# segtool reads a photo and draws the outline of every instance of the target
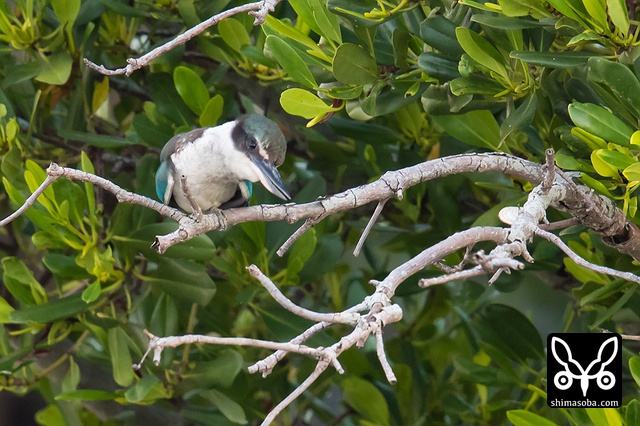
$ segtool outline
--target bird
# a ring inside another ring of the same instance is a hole
[[[224,209],[248,205],[252,192],[254,182],[260,182],[269,192],[286,201],[291,198],[277,169],[284,161],[286,153],[286,139],[277,124],[264,116],[257,114],[242,115],[236,119],[213,127],[199,128],[174,136],[165,145],[160,154],[161,163],[155,175],[156,191],[158,197],[164,204],[169,205],[173,202],[185,212],[201,217],[202,213],[214,213]]]

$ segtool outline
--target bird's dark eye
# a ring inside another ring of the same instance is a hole
[[[247,143],[248,148],[251,150],[253,150],[257,148],[257,141],[254,139],[249,139]]]

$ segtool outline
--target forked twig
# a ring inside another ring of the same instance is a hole
[[[254,25],[259,25],[264,22],[268,13],[273,11],[275,7],[281,0],[263,0],[234,7],[219,13],[211,17],[197,25],[189,29],[168,42],[152,50],[139,58],[131,58],[127,59],[128,66],[112,70],[107,68],[103,65],[98,65],[84,57],[84,63],[90,68],[102,74],[111,76],[116,75],[130,75],[135,71],[147,65],[153,60],[180,45],[184,44],[207,29],[217,24],[221,21],[232,16],[242,13],[247,12],[255,17]]]

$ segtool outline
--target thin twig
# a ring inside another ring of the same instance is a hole
[[[381,327],[375,332],[376,346],[376,352],[382,368],[388,381],[391,385],[397,383],[397,378],[389,362],[384,349],[384,343],[382,335],[382,329]]]
[[[308,346],[295,344],[269,341],[240,337],[224,337],[190,334],[178,336],[160,337],[155,336],[147,331],[144,332],[149,336],[152,336],[149,347],[157,353],[168,347],[176,347],[189,344],[201,343],[206,344],[232,346],[246,346],[277,350],[283,350],[318,358],[323,354],[324,349],[320,348],[313,348]]]
[[[285,357],[288,352],[284,350],[279,350],[248,367],[248,372],[252,374],[258,372],[262,372],[263,377],[266,377],[272,370],[275,365]],[[323,330],[334,324],[335,323],[321,322],[313,325],[299,335],[290,340],[289,343],[294,344],[301,344]],[[368,304],[366,302],[362,302],[342,312],[342,314],[361,312],[368,308]]]
[[[4,219],[0,221],[0,227],[5,226],[21,215],[30,207],[34,204],[37,199],[57,178],[57,176],[47,176],[40,186],[27,198],[21,207],[9,216]]]
[[[183,174],[180,178],[180,182],[183,194],[187,200],[190,206],[193,215],[196,221],[201,221],[203,213],[201,208],[195,201],[187,184],[187,177]]]
[[[321,359],[317,364],[313,372],[297,387],[284,399],[275,407],[272,410],[261,424],[261,426],[265,426],[270,425],[281,412],[311,386],[326,369],[330,363]]]
[[[552,231],[560,229],[568,228],[568,227],[580,224],[580,222],[577,218],[573,217],[568,219],[560,220],[555,222],[539,224],[539,228],[548,231]]]
[[[323,220],[327,216],[322,215],[314,219],[310,218],[306,219],[302,226],[299,227],[281,246],[276,253],[281,258],[297,240],[307,231],[318,223]]]
[[[136,70],[148,65],[151,61],[180,45],[184,44],[207,29],[225,19],[240,13],[248,12],[255,17],[254,25],[259,25],[263,23],[268,13],[273,11],[275,7],[281,0],[264,0],[235,7],[219,13],[193,27],[166,43],[158,47],[138,58],[131,58],[127,59],[128,66],[121,68],[112,70],[107,68],[103,65],[98,65],[84,57],[84,63],[90,68],[102,74],[111,76],[124,74],[128,76]]]
[[[611,268],[594,264],[581,257],[572,250],[556,235],[538,228],[535,232],[535,234],[548,240],[557,246],[571,259],[578,265],[592,270],[596,272],[615,277],[640,284],[640,277],[630,272],[619,271]]]
[[[542,183],[542,187],[545,191],[550,189],[555,179],[555,170],[554,151],[551,147],[545,150],[546,167],[544,179]]]
[[[462,280],[486,274],[483,268],[477,265],[476,267],[469,269],[448,274],[436,277],[430,278],[424,278],[419,280],[418,285],[423,288],[429,287],[442,284],[449,282],[458,280]]]
[[[300,307],[289,300],[275,285],[256,265],[253,264],[246,267],[250,274],[260,282],[267,290],[277,303],[287,310],[301,317],[312,321],[319,322],[338,323],[355,325],[361,316],[356,313],[319,313]]]
[[[374,212],[371,217],[362,233],[358,242],[355,248],[354,247],[353,255],[357,257],[360,253],[361,249],[373,226],[377,220],[383,209],[385,205],[388,200],[384,198],[384,200],[379,201]]]

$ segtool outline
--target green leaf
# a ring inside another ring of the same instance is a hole
[[[334,108],[327,104],[314,94],[303,89],[294,88],[286,90],[281,94],[280,101],[282,107],[287,113],[310,119],[315,117],[335,110]]]
[[[145,11],[138,7],[134,7],[125,2],[118,0],[97,0],[109,9],[113,11],[118,15],[133,17],[138,17],[143,18],[148,16],[148,12]]]
[[[509,357],[522,363],[527,359],[543,359],[544,355],[544,348],[542,340],[537,330],[530,320],[519,311],[509,306],[500,304],[489,304],[481,315],[478,322],[478,328],[482,336],[483,340],[501,350]]]
[[[318,0],[307,0],[303,1],[297,0],[299,1],[290,1],[291,4],[296,3],[307,3],[311,6],[313,18],[321,32],[317,33],[337,43],[342,43],[342,40],[339,21],[337,16],[329,11],[326,6],[326,1]]]
[[[76,390],[68,392],[63,393],[55,396],[55,400],[70,401],[76,400],[85,401],[94,401],[113,400],[122,396],[115,393],[101,390],[90,390]]]
[[[10,314],[15,310],[4,298],[0,297],[0,324],[10,323]]]
[[[607,0],[606,3],[608,9],[608,13],[611,20],[616,27],[626,36],[629,30],[630,25],[629,16],[629,11],[627,7],[627,3],[623,0]]]
[[[192,121],[193,114],[189,108],[184,102],[177,91],[173,83],[173,79],[171,75],[166,73],[152,73],[147,76],[147,81],[151,90],[152,96],[158,111],[163,115],[171,120],[179,126],[184,125],[189,125]]]
[[[603,85],[610,90],[615,97],[636,117],[640,117],[640,83],[638,79],[630,68],[623,64],[600,57],[593,57],[588,60],[588,70],[587,77],[589,81]]]
[[[278,62],[293,80],[302,85],[316,89],[318,85],[315,79],[311,73],[307,65],[293,48],[287,44],[287,42],[282,39],[275,36],[267,36],[266,41],[266,45],[275,57]]]
[[[331,62],[331,58],[326,55],[318,46],[316,42],[296,28],[293,27],[275,18],[270,14],[268,14],[264,25],[265,34],[270,35],[267,31],[272,30],[277,35],[286,37],[300,44],[308,49],[308,53],[327,62]]]
[[[73,294],[75,295],[65,297],[47,302],[39,305],[31,306],[16,310],[10,313],[9,318],[9,322],[22,324],[33,323],[38,323],[42,324],[49,323],[60,319],[73,317],[87,308],[87,304],[82,299],[81,294]]]
[[[640,387],[640,356],[633,356],[629,361],[629,365],[630,371],[634,380],[636,383],[636,385]]]
[[[458,62],[449,59],[439,54],[427,52],[420,55],[418,59],[418,66],[430,76],[444,82],[452,80],[461,77],[458,68]]]
[[[54,12],[60,21],[62,25],[69,23],[73,23],[77,16],[80,9],[81,1],[79,0],[51,0]]]
[[[170,297],[165,294],[162,294],[155,306],[150,319],[149,326],[150,331],[155,335],[160,336],[168,336],[176,334],[178,323],[178,308],[173,298]]]
[[[3,273],[3,277],[4,284],[8,291],[20,302],[27,305],[38,305],[46,302],[48,298],[45,290],[34,277],[32,271],[20,260],[14,257],[6,257],[2,259]]]
[[[132,124],[135,131],[140,138],[149,145],[159,148],[163,147],[169,139],[174,136],[173,128],[168,123],[154,123],[145,115],[138,114],[133,119]]]
[[[640,163],[635,163],[625,168],[622,173],[626,179],[633,182],[634,181],[640,181]]]
[[[315,229],[312,228],[304,233],[294,244],[291,249],[288,260],[285,280],[287,283],[298,284],[299,280],[298,275],[314,252],[316,247],[317,241]]]
[[[456,25],[442,15],[435,15],[426,19],[420,27],[420,36],[426,43],[436,49],[443,55],[453,60],[459,61],[461,56],[464,51],[458,42],[456,35]]]
[[[66,424],[65,420],[62,413],[59,408],[55,405],[52,404],[38,411],[35,415],[35,420],[38,425],[45,426],[56,426]]]
[[[614,167],[618,169],[624,169],[638,162],[635,158],[621,152],[607,149],[601,149],[595,151],[596,155],[602,160]]]
[[[100,281],[96,280],[91,284],[81,293],[83,301],[88,304],[93,302],[97,300],[100,296],[101,292],[101,288]]]
[[[367,420],[376,425],[387,426],[390,424],[390,418],[388,405],[383,395],[380,390],[368,381],[356,377],[352,377],[342,381],[342,388],[346,402]]]
[[[626,425],[635,425],[640,424],[640,403],[637,399],[633,399],[627,404],[626,409],[626,415],[625,419],[626,421]],[[635,358],[631,358],[630,361],[633,359]],[[638,383],[638,381],[635,382]]]
[[[531,124],[533,120],[537,106],[537,99],[534,93],[532,94],[517,108],[506,118],[500,127],[500,139],[502,143],[511,133],[517,130],[522,130]]]
[[[617,409],[609,408],[586,408],[585,410],[591,421],[594,426],[622,426],[622,419],[620,414]]]
[[[97,82],[94,86],[92,98],[92,106],[91,110],[93,114],[96,114],[103,104],[108,100],[109,94],[109,78],[105,76],[101,82]]]
[[[333,60],[333,74],[338,81],[344,84],[362,85],[376,81],[379,76],[378,67],[375,60],[371,56],[365,49],[358,45],[350,43],[344,43],[337,48]]]
[[[482,75],[471,75],[473,76],[456,78],[450,82],[450,89],[452,94],[459,96],[476,94],[485,95],[490,95],[492,96],[505,90],[505,86],[493,79]]]
[[[200,396],[208,400],[230,421],[237,424],[247,424],[248,422],[244,411],[241,405],[219,391],[215,389],[211,389],[200,393]]]
[[[507,418],[516,426],[556,426],[556,423],[541,416],[535,413],[525,410],[508,410],[507,413]]]
[[[584,22],[582,18],[585,16],[586,12],[584,9],[582,3],[578,8],[575,1],[569,0],[548,0],[549,4],[550,4],[556,9],[564,15],[577,21],[582,24]]]
[[[433,116],[434,122],[452,136],[466,144],[490,149],[497,150],[500,143],[500,130],[497,122],[489,110],[479,110],[460,115]]]
[[[54,54],[44,59],[42,69],[35,78],[35,80],[52,85],[61,85],[67,82],[71,73],[73,61],[72,57],[65,51]]]
[[[476,33],[465,27],[458,27],[456,30],[456,36],[461,46],[468,55],[475,61],[497,74],[505,81],[510,81],[505,65],[505,61],[503,57],[497,49],[485,39]]]
[[[118,148],[126,146],[135,145],[136,143],[127,139],[114,136],[105,135],[89,133],[78,131],[61,129],[57,131],[59,136],[65,139],[79,141],[100,148]]]
[[[177,66],[173,73],[173,80],[177,91],[187,106],[196,114],[200,115],[203,111],[209,100],[209,93],[205,84],[199,76],[192,70],[184,66]]]
[[[326,6],[326,1],[316,0],[291,0],[289,2],[299,17],[299,22],[303,22],[311,28],[316,34],[341,44],[342,40],[340,33],[340,26],[336,15],[329,12]]]
[[[162,382],[154,375],[149,375],[144,377],[124,393],[124,397],[128,402],[138,404],[149,404],[159,399],[164,399],[170,396]]]
[[[199,124],[203,127],[208,127],[217,125],[218,121],[222,115],[224,106],[224,99],[220,94],[216,94],[216,95],[209,99],[206,104],[199,118]]]
[[[616,116],[606,109],[597,105],[574,102],[567,107],[569,114],[575,125],[607,141],[615,143],[622,146],[630,147],[630,139],[634,131],[630,128]]]
[[[238,352],[229,350],[223,352],[212,361],[203,361],[196,363],[195,367],[183,375],[183,379],[191,381],[193,385],[204,388],[208,388],[218,386],[225,388],[230,387],[241,370],[243,366],[243,361],[242,357]]]
[[[607,14],[605,8],[605,0],[583,0],[582,2],[589,16],[597,26],[595,31],[601,32],[605,30],[603,29],[609,27],[607,20]]]
[[[226,18],[218,23],[217,27],[221,37],[234,51],[240,53],[242,47],[251,44],[251,40],[247,31],[241,22],[233,18]]]
[[[114,379],[118,385],[125,387],[131,384],[135,376],[132,366],[132,360],[127,343],[128,339],[126,332],[121,327],[113,327],[108,330],[108,347],[110,356]]]
[[[96,218],[95,194],[93,184],[86,182],[84,184],[87,202],[87,208],[89,216],[93,219],[97,219]],[[80,162],[81,170],[85,172],[94,174],[95,170],[93,165],[87,154],[83,151],[81,154],[81,160]]]
[[[62,381],[61,386],[61,392],[65,393],[70,392],[76,390],[81,378],[81,375],[79,367],[72,356],[69,359],[69,369],[65,375]]]
[[[593,53],[584,51],[550,52],[514,51],[511,51],[510,54],[510,58],[518,59],[530,64],[546,67],[555,68],[561,68],[574,67],[586,64],[589,59],[597,55]]]
[[[216,293],[216,285],[209,276],[205,267],[187,260],[165,258],[163,262],[159,264],[158,269],[140,278],[154,288],[164,292],[176,298],[204,306],[208,304]]]

